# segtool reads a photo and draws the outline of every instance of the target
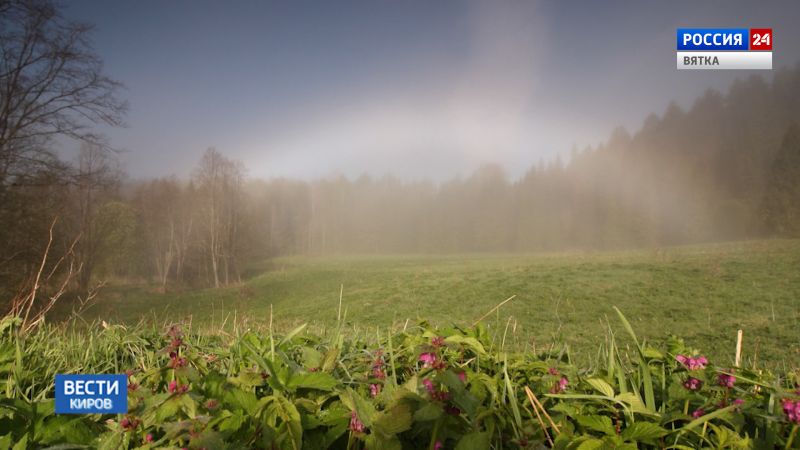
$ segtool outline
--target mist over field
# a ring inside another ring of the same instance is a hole
[[[50,259],[71,254],[80,291],[108,278],[154,282],[161,286],[221,286],[239,282],[248,266],[274,256],[349,254],[438,254],[620,249],[797,235],[800,84],[796,27],[782,27],[797,12],[794,6],[747,10],[753,20],[768,20],[778,30],[779,68],[766,74],[715,72],[689,74],[646,64],[628,66],[601,59],[575,33],[596,37],[600,31],[589,22],[593,12],[612,23],[625,22],[621,4],[575,13],[550,3],[488,5],[470,2],[456,5],[431,5],[422,22],[409,6],[348,5],[338,19],[325,20],[289,5],[208,5],[208,10],[149,4],[161,14],[152,22],[141,21],[144,8],[98,4],[69,5],[53,19],[21,19],[26,7],[11,3],[5,9],[2,139],[2,245],[5,250],[0,282],[8,297],[30,278],[48,247]],[[675,27],[686,23],[672,8],[635,6],[651,23],[633,44],[646,59],[665,60]],[[230,27],[229,34],[202,35],[183,23],[169,25],[183,13],[194,24]],[[744,12],[748,6],[739,3],[724,11],[701,5],[698,16]],[[27,43],[35,26],[43,26],[49,41]],[[278,25],[277,16],[298,22],[298,29]],[[571,35],[557,25],[569,11]],[[621,39],[614,27],[607,27],[605,39]],[[262,28],[256,17],[276,26]],[[419,33],[404,33],[413,22]]]

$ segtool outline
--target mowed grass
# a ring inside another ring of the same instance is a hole
[[[112,286],[103,291],[96,305],[83,314],[84,318],[126,323],[141,321],[173,322],[191,319],[193,326],[216,328],[245,320],[250,326],[267,326],[272,308],[274,325],[284,330],[305,322],[316,328],[329,329],[335,326],[341,285],[348,330],[358,333],[374,333],[421,319],[437,325],[470,325],[503,300],[517,296],[483,321],[500,335],[507,334],[507,342],[519,349],[541,351],[554,342],[567,342],[572,357],[592,358],[600,343],[608,338],[609,322],[616,331],[623,331],[612,308],[616,306],[626,315],[641,338],[662,340],[674,334],[723,364],[733,360],[737,329],[744,329],[744,358],[774,367],[800,367],[800,240],[769,240],[615,252],[512,255],[313,257],[278,258],[251,269],[252,277],[238,287],[159,293],[145,286]]]

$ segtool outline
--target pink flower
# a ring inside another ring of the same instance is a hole
[[[166,335],[172,338],[180,338],[182,335],[182,331],[181,331],[179,326],[175,325],[171,325]]]
[[[549,374],[554,376],[558,376],[559,374],[559,373],[558,369],[554,367],[550,367],[548,370]]]
[[[371,384],[370,387],[370,394],[372,398],[376,397],[380,394],[381,390],[381,386],[378,384]]]
[[[124,430],[128,431],[137,428],[140,423],[141,422],[137,419],[131,419],[127,417],[125,417],[120,421],[120,425]]]
[[[423,382],[422,382],[425,387],[428,393],[433,393],[435,390],[433,383],[430,379],[424,379]]]
[[[183,342],[181,338],[177,337],[176,337],[171,340],[169,347],[172,349],[177,349],[183,346]]]
[[[357,413],[354,410],[351,414],[351,417],[349,425],[349,428],[351,431],[360,433],[364,432],[365,428],[364,424],[358,419]]]
[[[383,369],[384,365],[385,365],[381,357],[383,353],[380,349],[376,353],[375,359],[372,365],[372,374],[374,378],[381,379],[385,379],[386,375]]]
[[[148,433],[145,437],[145,442],[150,443],[154,441],[153,435]]]
[[[692,412],[692,417],[696,419],[704,415],[705,415],[705,411],[701,408],[699,408]]]
[[[169,384],[168,387],[168,391],[171,393],[176,393],[180,394],[184,393],[188,391],[189,387],[188,385],[184,385],[178,384],[176,380],[172,380]]]
[[[564,392],[569,384],[568,378],[566,376],[562,376],[555,384],[551,390],[550,392],[555,394],[556,393]]]
[[[692,357],[688,357],[684,355],[679,354],[674,358],[690,371],[704,369],[707,364],[708,364],[708,360],[704,356]]]
[[[466,383],[467,381],[466,373],[464,372],[460,372],[457,374],[459,378],[462,383]]]
[[[687,389],[692,391],[696,391],[700,389],[702,386],[702,381],[696,378],[692,377],[688,377],[686,381],[684,381],[683,386]]]
[[[443,445],[441,441],[436,441],[433,448],[435,449],[433,450],[439,450],[443,448]]]
[[[170,363],[168,363],[168,366],[173,369],[176,369],[184,367],[188,364],[187,359],[183,357],[176,357],[178,356],[171,358]]]
[[[736,378],[732,375],[724,374],[720,374],[718,377],[718,384],[723,387],[732,388],[734,387],[735,382]]]
[[[794,401],[787,399],[783,399],[782,404],[783,410],[789,422],[800,425],[800,400]]]
[[[436,361],[436,355],[433,353],[428,352],[426,353],[422,353],[419,357],[419,361],[423,362],[423,367],[425,368],[432,367],[433,365]]]

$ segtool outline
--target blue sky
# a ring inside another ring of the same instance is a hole
[[[774,67],[794,65],[800,60],[800,2],[639,2],[363,1],[352,2],[144,1],[83,1],[65,4],[68,17],[95,23],[94,44],[109,74],[127,85],[123,95],[131,105],[127,128],[104,130],[115,146],[126,150],[122,158],[132,177],[188,175],[206,147],[212,146],[245,164],[250,176],[267,178],[282,176],[307,179],[342,173],[348,176],[395,174],[407,179],[442,179],[468,173],[484,162],[500,163],[515,178],[541,159],[603,141],[618,124],[635,131],[650,112],[662,112],[672,99],[685,108],[707,88],[725,89],[735,77],[755,73],[747,71],[676,71],[675,66],[675,29],[679,27],[773,27],[775,35]]]

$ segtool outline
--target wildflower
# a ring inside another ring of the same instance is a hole
[[[704,409],[700,408],[699,408],[692,412],[692,417],[696,419],[704,415],[705,415],[705,413]]]
[[[188,363],[187,359],[183,357],[176,357],[178,356],[171,358],[170,362],[168,364],[169,367],[173,369],[178,369],[186,366]]]
[[[182,337],[182,331],[181,331],[179,326],[175,325],[172,325],[167,332],[167,336],[171,337],[172,338],[178,338]]]
[[[168,387],[168,391],[173,394],[176,393],[180,394],[184,393],[188,391],[189,387],[188,385],[184,385],[178,384],[176,380],[172,380],[169,384]]]
[[[445,345],[444,337],[440,336],[438,336],[431,339],[431,345],[435,348],[439,348]]]
[[[450,396],[448,392],[440,390],[436,391],[431,394],[432,399],[435,400],[443,402],[450,400]]]
[[[435,354],[433,353],[428,352],[426,353],[422,353],[419,357],[419,361],[424,363],[423,364],[424,369],[425,368],[432,367],[436,360],[437,359]]]
[[[422,382],[426,390],[431,397],[431,399],[444,402],[450,399],[450,396],[448,392],[438,389],[430,379],[424,379]]]
[[[692,357],[688,357],[684,355],[679,354],[674,358],[690,371],[704,369],[707,364],[708,364],[708,360],[704,356]]]
[[[718,384],[723,387],[732,388],[734,387],[735,381],[735,377],[732,375],[724,374],[720,374],[718,377]]]
[[[566,376],[562,376],[554,385],[550,392],[554,394],[556,394],[565,391],[569,383],[568,379]]]
[[[787,399],[783,399],[782,404],[783,410],[789,422],[800,425],[800,400],[794,401]]]
[[[129,419],[127,416],[120,421],[120,425],[124,430],[128,431],[137,428],[140,423],[141,422],[137,419]]]
[[[153,434],[148,433],[145,437],[145,442],[150,443],[151,443],[155,440],[154,439],[152,435]]]
[[[372,398],[376,397],[380,394],[381,390],[381,385],[377,384],[371,384],[370,387],[370,394]]]
[[[744,403],[744,400],[739,398],[735,399],[734,399],[732,403],[735,405],[740,406]]]
[[[548,370],[549,374],[554,376],[558,376],[559,374],[559,373],[558,369],[554,367],[550,367]]]
[[[702,381],[696,378],[692,377],[688,377],[684,382],[683,385],[685,388],[691,391],[695,391],[699,390],[702,386]]]
[[[171,341],[169,347],[174,350],[178,349],[184,345],[182,339],[179,337],[173,337]]]
[[[353,411],[350,419],[349,428],[351,431],[360,433],[364,432],[365,428],[364,424],[358,419],[357,412]]]
[[[445,407],[445,412],[450,415],[454,416],[458,416],[461,414],[461,410],[457,407],[452,405],[449,405]]]
[[[376,358],[372,365],[372,374],[374,378],[381,379],[385,379],[386,375],[383,369],[385,364],[381,357],[382,353],[381,349],[376,352]]]
[[[466,383],[467,381],[466,373],[464,372],[458,372],[458,377],[462,383]]]
[[[434,362],[432,366],[435,370],[439,371],[443,370],[447,368],[447,366],[446,362],[440,359],[439,359]]]
[[[443,448],[443,445],[441,441],[436,441],[433,448],[435,449],[433,450],[439,450]]]

